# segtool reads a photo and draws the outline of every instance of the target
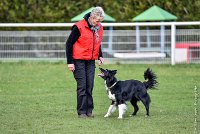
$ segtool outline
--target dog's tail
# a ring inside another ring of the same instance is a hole
[[[148,68],[144,73],[144,79],[147,80],[149,80],[144,82],[143,82],[147,90],[148,89],[155,88],[156,87],[158,83],[156,79],[157,79],[157,78],[156,74],[151,70],[153,69]]]

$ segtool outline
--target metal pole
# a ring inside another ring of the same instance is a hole
[[[113,53],[111,52],[114,52],[111,50],[113,50],[112,46],[112,42],[113,38],[112,40],[113,34],[112,36],[113,31],[113,27],[111,26],[109,26],[109,35],[108,44],[108,48],[109,52]]]
[[[136,52],[139,53],[140,49],[140,29],[138,25],[136,27]]]
[[[163,25],[161,25],[161,29],[160,33],[161,37],[161,43],[160,41],[161,45],[161,53],[164,53],[165,41],[165,26]]]
[[[176,27],[174,23],[172,23],[171,26],[171,65],[175,65],[175,50],[176,36]]]
[[[151,47],[151,43],[150,30],[149,26],[146,27],[147,37],[147,47],[150,48]]]

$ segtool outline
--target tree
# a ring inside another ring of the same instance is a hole
[[[38,22],[70,22],[71,18],[79,14],[89,8],[93,6],[102,6],[107,14],[108,14],[117,20],[117,22],[130,22],[132,18],[154,5],[156,5],[164,9],[178,17],[178,21],[198,21],[200,12],[200,1],[194,0],[111,0],[107,1],[101,0],[83,0],[79,1],[73,0],[55,0],[57,1],[49,0],[2,0],[0,4],[0,23],[6,23]]]

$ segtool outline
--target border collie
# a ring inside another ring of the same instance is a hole
[[[134,110],[131,116],[132,116],[136,115],[139,109],[137,102],[140,101],[143,103],[146,109],[146,116],[149,116],[149,112],[150,98],[149,94],[147,92],[148,89],[154,88],[156,87],[158,83],[156,79],[157,79],[157,77],[155,73],[149,68],[144,72],[144,79],[147,81],[142,82],[138,80],[130,80],[118,81],[115,75],[117,72],[117,70],[111,70],[100,68],[99,67],[101,74],[98,74],[99,77],[103,78],[105,82],[105,86],[108,94],[109,99],[112,101],[110,106],[105,116],[103,117],[109,117],[116,109],[118,106],[119,114],[118,118],[121,119],[122,119],[125,112],[127,110],[126,101],[130,101],[130,102],[134,108]]]

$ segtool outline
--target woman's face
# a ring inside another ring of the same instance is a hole
[[[92,22],[93,26],[96,26],[103,21],[103,18],[98,18],[90,17],[90,21]]]

